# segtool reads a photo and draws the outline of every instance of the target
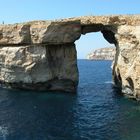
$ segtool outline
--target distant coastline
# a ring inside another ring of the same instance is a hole
[[[87,60],[114,60],[115,52],[115,47],[107,47],[103,48],[97,49],[88,54],[86,57]]]

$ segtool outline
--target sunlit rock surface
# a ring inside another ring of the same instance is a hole
[[[101,32],[106,40],[111,44],[115,44],[116,48],[116,52],[115,59],[113,65],[113,78],[116,85],[118,87],[128,96],[133,98],[140,99],[140,43],[139,45],[140,37],[140,15],[120,15],[118,16],[86,16],[74,18],[64,19],[52,21],[36,21],[24,23],[10,25],[0,25],[0,77],[1,85],[5,85],[9,87],[20,88],[25,89],[67,91],[72,92],[76,91],[78,83],[78,77],[77,60],[76,51],[74,43],[83,34],[94,32]]]
[[[77,76],[78,78],[76,54],[75,46],[71,44],[66,46],[62,45],[57,46],[55,45],[27,45],[18,47],[16,46],[1,47],[0,50],[0,76],[1,84],[9,87],[25,89],[42,90],[51,90],[56,91],[54,90],[60,91],[75,92],[78,83]]]

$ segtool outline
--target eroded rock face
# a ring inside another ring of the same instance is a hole
[[[1,85],[8,87],[25,89],[40,90],[61,91],[72,92],[76,92],[78,81],[77,56],[74,42],[81,36],[81,28],[80,21],[74,21],[76,22],[70,21],[66,22],[44,21],[39,21],[20,24],[8,25],[0,25],[0,81]]]
[[[62,91],[75,92],[78,83],[77,76],[78,78],[77,66],[76,55],[75,44],[65,46],[63,45],[56,46],[58,45],[32,45],[16,47],[13,46],[3,47],[0,48],[0,76],[1,84],[5,84],[8,86],[16,88],[30,89],[41,90],[55,90]]]
[[[30,25],[26,24],[17,24],[13,25],[0,25],[0,45],[1,45],[16,44],[14,45],[19,44],[29,44],[31,42],[30,33]]]
[[[140,27],[139,25],[133,26],[132,25],[130,26],[123,25],[123,26],[118,27],[118,31],[116,35],[116,38],[118,41],[117,47],[116,62],[114,66],[114,78],[116,85],[117,85],[121,88],[123,93],[128,96],[132,98],[140,99],[140,43],[139,45],[140,37]]]
[[[63,22],[58,22],[44,21],[40,21],[25,23],[21,24],[7,25],[0,25],[0,45],[9,45],[30,44],[54,44],[52,45],[61,44],[72,43],[76,40],[80,38],[81,32],[81,25],[79,20],[72,22],[73,21]]]
[[[84,34],[92,32],[101,32],[106,40],[111,44],[115,44],[116,48],[116,52],[113,69],[113,78],[115,83],[122,91],[124,93],[130,97],[140,99],[140,43],[140,15],[128,15],[126,16],[88,16],[75,18],[65,19],[53,21],[37,21],[24,23],[20,24],[6,25],[0,25],[0,80],[2,85],[4,85],[17,88],[41,90],[57,90],[73,92],[75,91],[78,84],[78,76],[76,52],[74,42],[80,38],[81,34]]]

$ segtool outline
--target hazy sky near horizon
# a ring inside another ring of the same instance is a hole
[[[13,23],[29,21],[34,20],[46,20],[63,18],[79,16],[90,15],[102,15],[123,14],[140,14],[140,0],[23,0],[25,1],[19,0],[0,0],[0,6],[1,4],[0,10],[0,14],[1,24],[4,20],[5,23]],[[96,48],[105,47],[109,45],[103,38],[100,33],[91,33],[93,34],[88,34],[84,36],[83,36],[76,42],[77,46],[78,58],[85,58],[86,54],[90,52],[91,50]]]

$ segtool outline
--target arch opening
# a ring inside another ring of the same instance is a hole
[[[111,31],[107,30],[101,30],[103,31],[93,32],[89,32],[84,35],[81,36],[80,39],[75,42],[76,44],[77,54],[77,58],[80,59],[86,59],[87,54],[91,53],[93,50],[105,48],[111,47],[114,48],[116,47],[117,49],[117,42],[115,38],[115,34]],[[88,28],[87,30],[89,30]]]
[[[108,81],[112,83],[112,72],[111,68],[112,62],[114,59],[111,61],[108,63],[106,60],[107,64],[107,70],[109,70],[108,74],[106,75],[106,72],[102,73],[104,74],[99,74],[99,77],[95,79],[94,77],[98,75],[98,72],[101,67],[100,66],[104,67],[106,65],[105,63],[102,65],[100,60],[99,64],[100,62],[99,66],[97,63],[99,62],[95,61],[97,62],[90,61],[89,67],[87,63],[87,67],[82,70],[82,68],[79,64],[80,63],[81,66],[82,62],[82,61],[83,61],[83,65],[85,62],[85,60],[80,60],[78,59],[87,59],[87,55],[95,50],[99,50],[101,49],[108,48],[106,49],[113,48],[115,51],[116,49],[115,45],[116,47],[117,42],[115,38],[115,33],[109,30],[105,30],[102,26],[102,31],[99,25],[97,29],[96,27],[96,33],[94,27],[94,31],[90,32],[92,27],[88,28],[86,28],[83,30],[84,32],[80,39],[75,42],[76,43],[76,47],[77,53],[79,74],[80,81],[85,81],[87,79],[83,79],[81,78],[86,78],[82,76],[82,72],[84,71],[83,75],[84,74],[88,76],[86,77],[90,77],[90,81],[88,82],[94,83],[96,80],[101,79],[103,78],[105,80],[104,82]],[[99,67],[94,67],[94,63],[91,68],[90,65],[90,64],[95,62],[98,66]],[[91,72],[86,72],[87,69],[90,69]],[[115,58],[115,52],[114,54],[114,58]],[[93,70],[93,69],[97,69],[98,70]],[[108,78],[105,78],[107,76]],[[91,81],[94,80],[95,80],[95,81]],[[104,69],[103,67],[102,69]],[[83,82],[79,82],[81,83]],[[87,32],[89,33],[86,33]]]

